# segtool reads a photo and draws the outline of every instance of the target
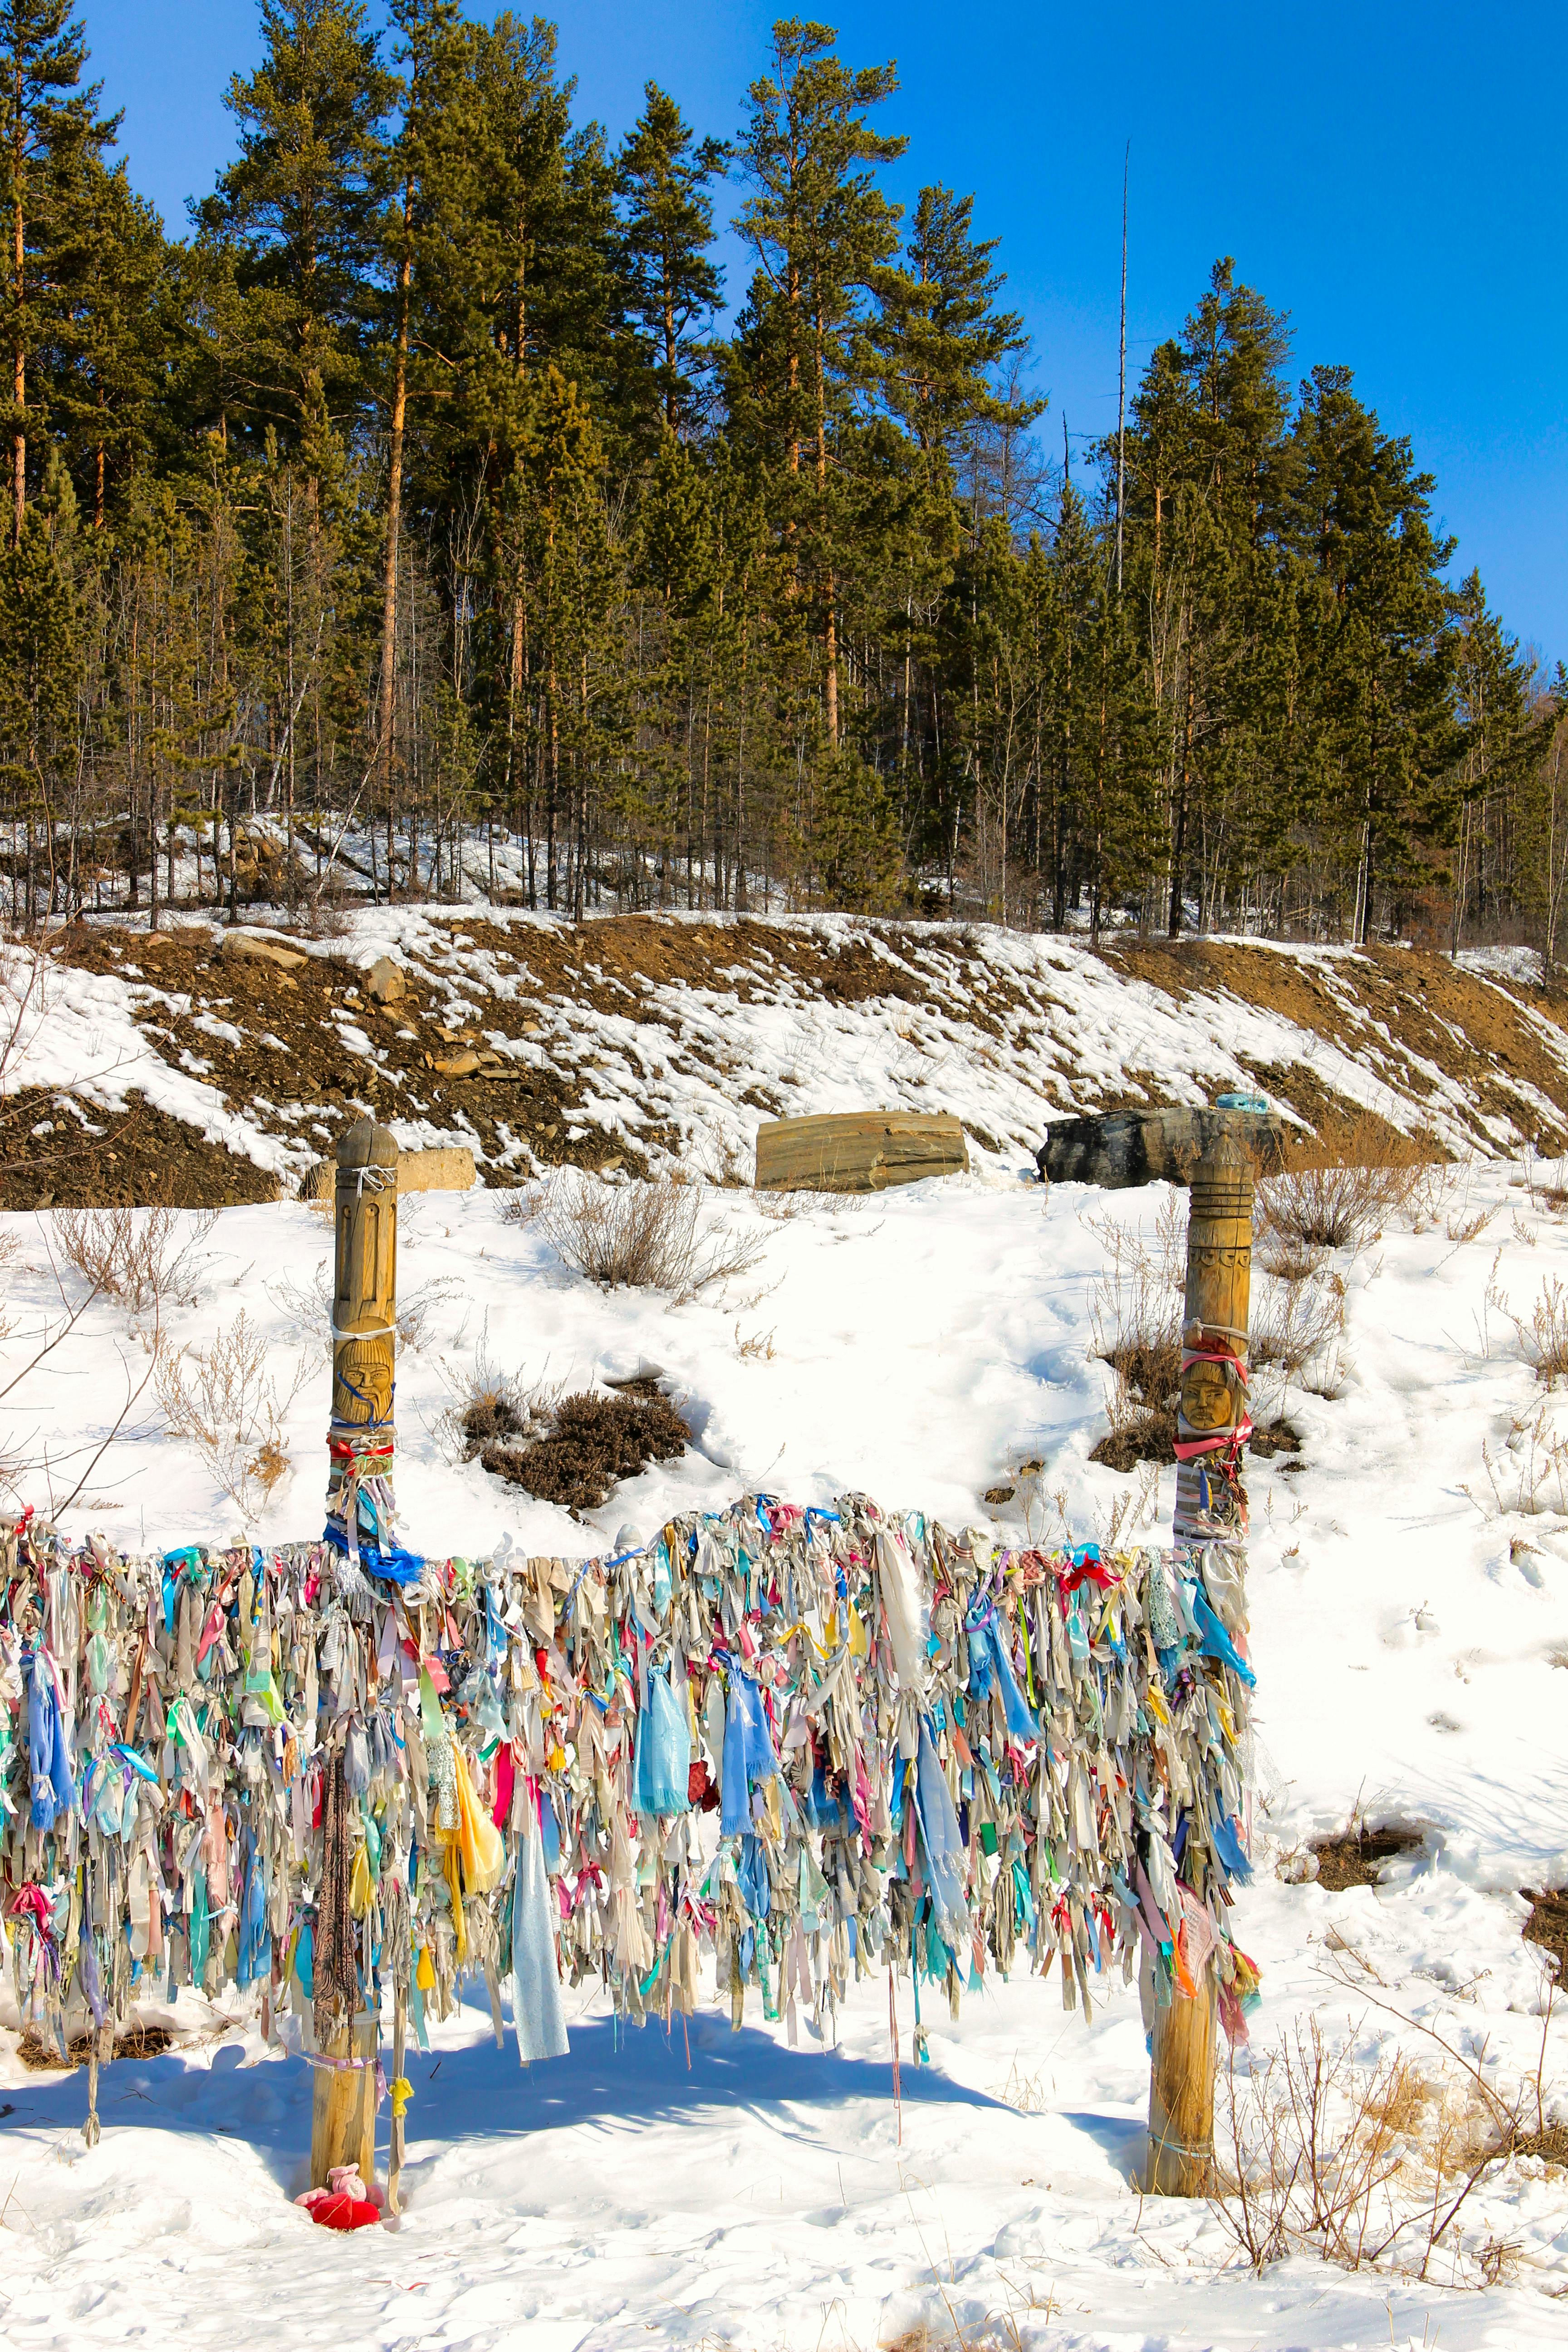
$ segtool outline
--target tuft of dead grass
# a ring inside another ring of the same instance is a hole
[[[1554,1426],[1543,1402],[1532,1414],[1527,1412],[1514,1415],[1501,1451],[1496,1455],[1484,1439],[1481,1449],[1483,1465],[1498,1516],[1568,1516],[1568,1433]],[[1485,1502],[1466,1484],[1459,1488],[1485,1513]]]
[[[1425,1842],[1419,1831],[1392,1826],[1372,1827],[1357,1813],[1345,1832],[1312,1840],[1309,1849],[1318,1864],[1314,1877],[1329,1892],[1341,1892],[1355,1886],[1377,1886],[1385,1864],[1398,1856],[1419,1850]]]
[[[99,1296],[111,1297],[135,1315],[195,1303],[205,1264],[201,1247],[216,1224],[219,1212],[212,1208],[189,1214],[171,1208],[113,1207],[102,1209],[68,1208],[52,1211],[50,1221],[55,1250]]]
[[[67,2054],[62,2057],[57,2044],[42,2036],[35,2027],[25,2028],[15,2051],[21,2064],[35,2072],[68,2072],[89,2062],[98,2033],[83,2032],[71,2036],[67,2045]],[[127,2059],[144,2060],[163,2055],[174,2045],[173,2032],[163,2027],[132,2025],[115,2033],[107,2054],[100,2050],[100,2063]]]
[[[674,1304],[687,1304],[705,1290],[752,1271],[763,1256],[765,1241],[723,1223],[703,1233],[701,1189],[669,1176],[614,1184],[574,1170],[550,1180],[532,1209],[532,1218],[563,1261],[605,1290],[624,1286],[668,1291]]]
[[[1555,1275],[1547,1279],[1537,1297],[1527,1320],[1510,1314],[1525,1358],[1542,1384],[1551,1389],[1568,1376],[1568,1288]]]

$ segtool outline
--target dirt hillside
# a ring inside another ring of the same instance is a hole
[[[1225,942],[1106,947],[997,930],[817,919],[619,918],[584,924],[430,908],[367,912],[337,940],[253,933],[300,960],[288,968],[246,953],[205,921],[154,936],[105,925],[61,936],[21,1010],[0,1102],[0,1204],[16,1208],[122,1202],[216,1205],[293,1191],[348,1119],[368,1111],[395,1122],[405,1144],[468,1143],[489,1183],[509,1183],[558,1163],[631,1172],[676,1160],[722,1181],[747,1181],[756,1122],[779,1114],[880,1106],[955,1111],[978,1151],[1015,1160],[1034,1149],[1047,1120],[1079,1108],[1202,1100],[1228,1085],[1255,1083],[1306,1126],[1354,1108],[1480,1154],[1568,1149],[1568,998],[1420,951],[1279,949]],[[380,958],[395,964],[402,993],[378,1003],[368,977]],[[26,993],[26,955],[9,951],[12,998]]]

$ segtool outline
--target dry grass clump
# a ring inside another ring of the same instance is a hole
[[[1294,1252],[1363,1247],[1398,1213],[1424,1222],[1433,1215],[1447,1181],[1445,1162],[1432,1142],[1403,1136],[1370,1113],[1326,1123],[1318,1137],[1286,1142],[1282,1171],[1258,1180],[1254,1228],[1267,1264]]]
[[[1485,1439],[1481,1448],[1483,1465],[1498,1516],[1568,1516],[1568,1433],[1552,1425],[1548,1416],[1548,1406],[1542,1402],[1532,1415],[1527,1412],[1514,1415],[1500,1454],[1495,1455]],[[1485,1504],[1467,1484],[1459,1487],[1485,1514]]]
[[[171,1434],[195,1446],[215,1481],[247,1520],[278,1485],[290,1465],[283,1433],[289,1409],[311,1375],[312,1366],[302,1357],[281,1383],[269,1373],[268,1342],[243,1312],[204,1349],[161,1350],[156,1366],[156,1388]]]
[[[701,1190],[671,1176],[613,1184],[575,1171],[553,1177],[532,1200],[521,1193],[510,1215],[520,1223],[530,1215],[564,1262],[602,1288],[632,1287],[667,1291],[675,1304],[688,1303],[710,1287],[751,1271],[763,1256],[765,1242],[722,1224],[704,1234],[701,1221]]]
[[[1370,1827],[1358,1813],[1344,1832],[1312,1840],[1309,1849],[1316,1863],[1316,1882],[1329,1892],[1342,1892],[1355,1886],[1377,1886],[1384,1864],[1399,1856],[1420,1849],[1425,1842],[1419,1831],[1392,1826]]]
[[[1568,1289],[1556,1276],[1546,1280],[1527,1319],[1510,1314],[1519,1335],[1521,1350],[1539,1380],[1550,1390],[1568,1375]]]
[[[68,2071],[88,2062],[98,2033],[81,2031],[70,2037],[63,2057],[57,2044],[30,2025],[23,2030],[15,2052],[21,2063],[31,2071]],[[132,2025],[114,2034],[105,2063],[126,2059],[145,2060],[162,2055],[174,2046],[174,2035],[167,2028]]]
[[[133,1314],[195,1303],[204,1263],[200,1248],[216,1225],[220,1213],[214,1208],[193,1213],[186,1231],[185,1213],[167,1207],[60,1209],[51,1213],[51,1231],[58,1255],[89,1284],[94,1293],[116,1299]]]
[[[517,1390],[512,1384],[489,1382],[477,1389],[457,1418],[465,1460],[478,1460],[487,1471],[542,1500],[557,1503],[574,1513],[602,1506],[618,1482],[639,1475],[650,1462],[678,1458],[689,1445],[691,1431],[650,1379],[625,1382],[610,1396],[593,1391],[547,1397]]]

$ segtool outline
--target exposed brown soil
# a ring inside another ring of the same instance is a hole
[[[1220,992],[1276,1013],[1360,1057],[1378,1059],[1392,1087],[1417,1102],[1431,1082],[1418,1064],[1427,1062],[1464,1086],[1477,1111],[1542,1127],[1533,1139],[1542,1152],[1561,1152],[1568,1139],[1568,1071],[1542,1037],[1541,1022],[1561,1028],[1567,1008],[1563,989],[1540,990],[1479,977],[1434,952],[1379,946],[1322,963],[1280,951],[1219,941],[1108,947],[1106,961],[1181,1000]],[[1328,1109],[1352,1110],[1299,1063],[1283,1066],[1252,1066],[1261,1084],[1317,1128]],[[1540,1090],[1560,1114],[1556,1121],[1531,1119],[1515,1080]]]
[[[1318,1884],[1328,1891],[1338,1892],[1358,1886],[1374,1886],[1379,1883],[1384,1866],[1394,1857],[1421,1849],[1424,1842],[1421,1832],[1391,1827],[1371,1828],[1363,1826],[1349,1834],[1311,1841],[1311,1850],[1319,1859]]]
[[[588,1391],[563,1397],[550,1411],[542,1434],[535,1416],[529,1415],[504,1395],[488,1394],[471,1402],[461,1417],[466,1459],[478,1459],[488,1472],[542,1500],[557,1503],[574,1513],[602,1506],[618,1483],[639,1475],[651,1462],[678,1458],[690,1444],[691,1431],[650,1379],[627,1382],[612,1397]]]
[[[1543,1891],[1523,1890],[1532,1904],[1531,1913],[1522,1930],[1523,1937],[1545,1948],[1554,1962],[1559,1984],[1568,1989],[1568,1888]]]
[[[134,1205],[192,1208],[270,1201],[279,1196],[278,1180],[251,1160],[208,1141],[196,1129],[153,1107],[135,1092],[124,1112],[81,1107],[73,1111],[49,1090],[26,1088],[6,1098],[0,1115],[0,1206],[15,1209]]]
[[[914,1006],[953,1024],[955,1050],[1024,1076],[1042,1102],[1098,1109],[1165,1098],[1152,1074],[1130,1070],[1108,1087],[1089,1067],[1051,1072],[1030,1051],[1044,1025],[1071,1052],[1047,940],[1026,968],[985,960],[988,933],[969,928],[624,916],[582,925],[455,910],[409,970],[402,1000],[384,1008],[362,993],[363,974],[321,940],[295,971],[223,950],[222,933],[205,925],[149,936],[114,927],[73,927],[52,950],[68,965],[127,979],[139,1027],[165,1060],[191,1066],[247,1118],[312,1155],[329,1156],[340,1125],[363,1113],[419,1119],[472,1146],[483,1181],[504,1184],[554,1164],[638,1173],[678,1139],[660,1105],[627,1134],[586,1117],[595,1013],[662,1028],[674,1043],[676,1066],[721,1079],[736,1099],[773,1116],[788,1107],[764,1076],[723,1057],[670,990],[731,992],[740,1002],[887,1005],[891,1022]],[[1419,1108],[1431,1086],[1428,1064],[1463,1085],[1478,1149],[1494,1149],[1482,1120],[1499,1115],[1548,1153],[1568,1149],[1568,1053],[1563,994],[1485,981],[1429,952],[1382,949],[1321,959],[1226,943],[1132,943],[1101,951],[1108,969],[1159,989],[1178,1003],[1226,994],[1283,1014],[1373,1068],[1393,1092]],[[192,1129],[138,1103],[115,1115],[37,1091],[7,1105],[0,1128],[0,1207],[149,1202],[196,1206],[272,1197],[272,1179]],[[1259,1085],[1314,1128],[1353,1112],[1302,1059],[1252,1068]],[[571,1011],[574,1033],[537,1067],[496,1043],[536,1037],[557,1009]],[[501,984],[494,994],[474,967],[474,950],[493,956]],[[343,1024],[369,1041],[369,1055],[344,1042]]]
[[[68,2057],[62,2058],[55,2043],[45,2039],[30,2027],[21,2033],[16,2053],[23,2064],[34,2071],[67,2071],[88,2063],[94,2036],[85,2032],[72,2036],[68,2044]],[[111,2059],[146,2059],[162,2055],[173,2046],[173,2033],[162,2027],[132,2027],[116,2035],[111,2053]]]

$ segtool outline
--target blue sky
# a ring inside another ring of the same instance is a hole
[[[1456,572],[1476,565],[1506,623],[1549,660],[1568,656],[1568,357],[1561,187],[1561,11],[1522,0],[1505,11],[1438,1],[1268,9],[1213,0],[1090,11],[984,3],[965,8],[858,0],[824,12],[850,63],[898,61],[901,88],[882,118],[911,143],[890,179],[900,198],[937,179],[976,196],[977,227],[1000,237],[1010,295],[1035,337],[1034,376],[1052,404],[1043,428],[1058,446],[1063,412],[1076,441],[1113,425],[1122,147],[1131,139],[1131,372],[1180,322],[1221,252],[1293,323],[1298,373],[1320,360],[1347,363],[1387,429],[1405,432],[1437,482],[1436,514],[1459,541]],[[79,0],[108,105],[125,109],[122,140],[133,183],[159,205],[173,230],[232,150],[222,88],[259,53],[254,0]],[[582,0],[560,12],[562,63],[579,79],[579,107],[618,136],[636,116],[648,76],[670,89],[700,131],[735,130],[776,8],[736,0]]]

